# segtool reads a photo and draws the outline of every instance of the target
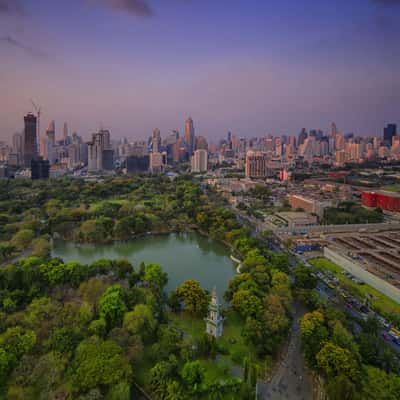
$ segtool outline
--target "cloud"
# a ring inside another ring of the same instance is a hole
[[[1,36],[0,39],[0,44],[2,43],[11,47],[13,47],[19,49],[23,51],[27,54],[35,58],[48,58],[48,56],[46,53],[39,49],[33,48],[29,46],[22,43],[16,39],[8,35],[6,36]]]
[[[24,10],[19,0],[0,0],[0,14],[6,14],[10,15],[15,14],[20,14],[20,15],[24,14]]]
[[[133,15],[144,17],[150,17],[154,15],[153,9],[151,7],[148,0],[102,0],[105,5],[110,7],[115,10],[126,12]]]

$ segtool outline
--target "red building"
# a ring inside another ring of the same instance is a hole
[[[374,208],[379,208],[386,211],[400,212],[400,194],[390,192],[382,191],[376,192],[362,192],[362,204],[367,207]]]

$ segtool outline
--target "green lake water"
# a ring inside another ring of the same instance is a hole
[[[223,294],[231,277],[235,275],[235,265],[230,259],[230,250],[222,244],[207,238],[197,233],[181,233],[183,234],[151,235],[124,242],[118,242],[110,244],[82,245],[77,245],[71,242],[55,241],[53,247],[52,256],[62,258],[64,262],[77,261],[83,264],[88,264],[100,259],[119,259],[124,258],[129,260],[137,271],[140,262],[160,264],[168,274],[169,279],[167,287],[167,291],[174,289],[187,279],[196,279],[202,287],[210,290],[216,286],[220,299]]]

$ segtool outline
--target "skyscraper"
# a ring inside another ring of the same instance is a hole
[[[392,141],[393,137],[397,135],[397,125],[395,124],[388,124],[384,129],[384,141],[385,145],[390,146],[392,145]]]
[[[92,141],[88,143],[88,169],[93,171],[107,169],[109,168],[110,160],[110,151],[112,151],[111,147],[110,138],[110,132],[107,130],[100,130],[99,132],[92,135]]]
[[[197,150],[196,149],[192,157],[191,161],[192,167],[191,165],[192,172],[196,172],[200,173],[202,172],[206,172],[208,168],[208,154],[207,150],[201,149]]]
[[[307,132],[305,128],[303,128],[300,133],[298,137],[298,146],[302,145],[308,136]]]
[[[195,145],[195,133],[193,121],[191,117],[190,117],[186,120],[185,125],[185,140],[187,148],[187,150],[190,155],[193,153]]]
[[[24,125],[23,148],[23,166],[30,169],[32,160],[36,160],[38,156],[37,129],[37,119],[35,115],[28,113],[24,118]]]
[[[330,136],[333,138],[336,138],[337,133],[338,133],[336,124],[333,122],[332,121],[331,128],[331,132]]]
[[[156,128],[157,129],[154,129],[152,137],[152,151],[153,153],[157,153],[160,152],[161,148],[161,134],[160,129]]]
[[[68,126],[67,122],[64,122],[63,129],[63,138],[64,144],[66,144],[68,140]]]

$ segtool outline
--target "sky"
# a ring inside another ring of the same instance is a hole
[[[229,130],[236,136],[297,135],[301,128],[327,130],[333,120],[340,131],[362,135],[381,135],[385,124],[400,121],[400,0],[342,0],[328,1],[300,0],[0,0],[0,140],[9,140],[13,133],[23,129],[23,115],[34,110],[30,99],[42,107],[41,127],[45,129],[51,120],[56,120],[57,135],[61,135],[64,121],[68,122],[69,128],[87,138],[101,127],[110,129],[113,138],[146,139],[156,127],[165,137],[173,128],[183,132],[185,118],[192,116],[197,133],[212,140],[224,137]]]

